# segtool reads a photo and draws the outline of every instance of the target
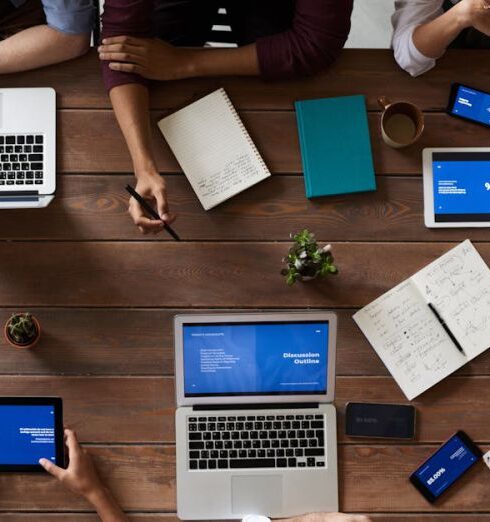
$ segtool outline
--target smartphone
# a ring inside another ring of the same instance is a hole
[[[369,437],[384,438],[413,439],[415,432],[415,408],[409,405],[366,403],[349,402],[346,406],[346,435],[353,437]]]
[[[423,496],[430,502],[434,502],[452,485],[482,457],[482,452],[473,442],[464,431],[458,431],[447,441],[410,476],[410,481]]]
[[[446,110],[448,114],[465,120],[474,122],[490,128],[490,93],[458,83],[452,83],[447,109]]]

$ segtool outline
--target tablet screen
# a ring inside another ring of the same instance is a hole
[[[44,399],[38,399],[39,403],[26,403],[29,399],[21,399],[8,403],[6,399],[2,399],[0,403],[0,470],[30,470],[35,471],[40,469],[38,462],[40,458],[45,458],[61,466],[60,451],[62,451],[62,439],[60,442],[61,414],[58,400],[54,400],[50,403]]]
[[[434,152],[432,157],[434,206],[435,221],[440,223],[485,222],[490,222],[490,152]]]

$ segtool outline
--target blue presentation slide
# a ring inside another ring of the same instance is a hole
[[[226,395],[288,394],[325,393],[327,386],[328,323],[309,323],[275,323],[203,325],[184,325],[184,387],[186,396],[207,395]]]
[[[55,448],[55,416],[53,407],[44,405],[35,406],[15,405],[0,405],[0,465],[37,465],[40,458],[46,458],[55,462],[56,453]]]
[[[479,121],[485,124],[490,124],[490,95],[475,90],[467,87],[460,86],[457,92],[452,112],[457,115]]]
[[[448,161],[433,161],[433,170],[434,210],[436,214],[464,214],[469,215],[467,220],[471,221],[471,215],[479,214],[484,215],[490,214],[490,161],[456,161],[450,160]]]
[[[464,473],[470,466],[474,464],[477,458],[466,446],[458,436],[454,436],[426,462],[422,468],[415,473],[417,477],[430,491],[436,498],[440,495]]]

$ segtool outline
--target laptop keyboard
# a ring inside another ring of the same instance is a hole
[[[325,419],[323,414],[311,415],[197,416],[187,418],[189,470],[265,468],[314,468],[325,467]]]
[[[44,177],[44,136],[37,134],[5,134],[0,136],[0,186],[15,185],[42,185]]]

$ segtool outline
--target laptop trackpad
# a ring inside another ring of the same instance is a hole
[[[232,476],[232,512],[238,514],[247,514],[268,515],[282,511],[282,476],[269,476],[259,475],[257,476],[247,475],[241,476]]]

